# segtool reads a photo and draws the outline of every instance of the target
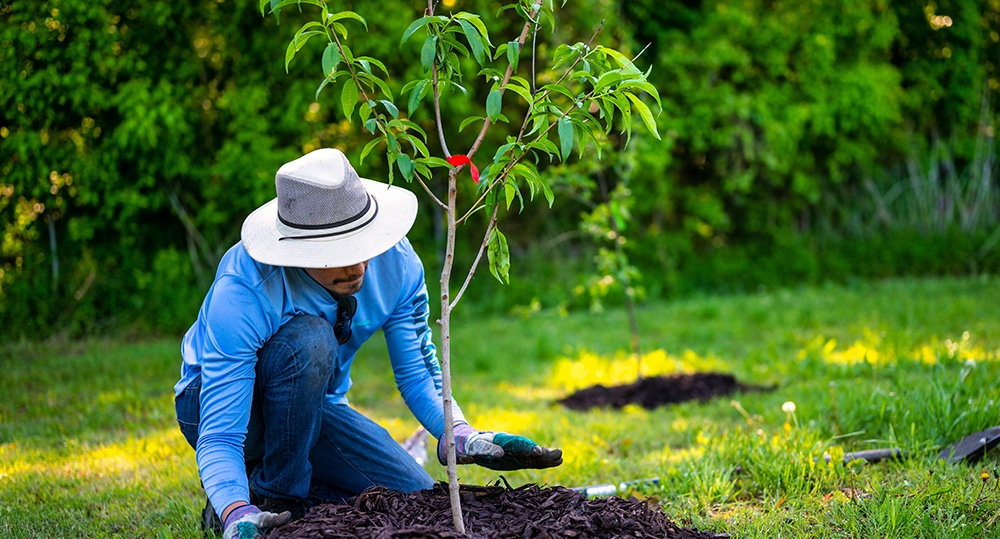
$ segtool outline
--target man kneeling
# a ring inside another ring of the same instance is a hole
[[[398,389],[417,420],[440,441],[445,429],[440,370],[428,323],[428,299],[422,263],[405,237],[416,217],[417,198],[406,189],[360,178],[340,150],[319,149],[282,166],[275,175],[277,197],[251,213],[242,225],[241,240],[223,256],[213,284],[182,344],[182,375],[175,387],[177,416],[181,431],[195,450],[200,476],[208,498],[203,516],[203,528],[224,532],[225,539],[256,537],[301,515],[315,503],[341,501],[375,485],[408,492],[432,487],[434,481],[384,429],[349,406],[350,367],[360,346],[382,329]],[[453,406],[458,462],[502,470],[554,467],[562,463],[561,450],[543,447],[524,437],[479,430],[469,426],[457,404]],[[438,441],[438,458],[444,462],[444,444]]]

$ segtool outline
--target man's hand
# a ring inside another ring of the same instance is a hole
[[[223,535],[224,539],[251,539],[263,537],[266,530],[283,525],[291,520],[291,514],[287,511],[278,514],[271,512],[263,512],[257,507],[253,505],[245,505],[235,509],[227,516]]]
[[[562,450],[540,446],[528,438],[501,432],[479,431],[464,422],[456,422],[454,426],[457,464],[476,464],[490,469],[504,471],[532,468],[539,469],[559,466],[562,462]],[[444,439],[438,441],[438,457],[441,464],[446,464],[446,456]]]

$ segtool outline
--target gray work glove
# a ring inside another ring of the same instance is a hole
[[[278,514],[271,512],[264,512],[254,505],[246,505],[235,509],[227,516],[223,535],[223,539],[252,539],[264,537],[264,532],[268,530],[285,524],[291,520],[291,513],[287,511]]]
[[[464,422],[456,422],[454,428],[457,464],[476,464],[490,469],[502,471],[525,469],[539,469],[559,466],[562,462],[562,453],[560,449],[544,447],[525,437],[501,432],[479,431]],[[438,442],[437,451],[439,462],[446,464],[446,449],[443,439]]]

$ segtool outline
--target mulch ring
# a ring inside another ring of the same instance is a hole
[[[269,532],[267,539],[345,539],[349,538],[396,539],[547,539],[566,538],[589,539],[629,538],[668,539],[711,539],[728,537],[728,534],[679,527],[658,509],[641,500],[610,497],[589,499],[581,493],[562,487],[541,487],[531,484],[516,488],[505,486],[461,486],[461,499],[466,528],[466,535],[459,535],[453,527],[447,484],[439,483],[429,490],[407,493],[374,486],[342,504],[325,504],[314,507],[303,518]]]
[[[647,409],[653,409],[660,406],[693,400],[706,401],[718,396],[727,395],[738,392],[761,391],[773,389],[739,383],[733,375],[708,372],[665,376],[645,377],[629,384],[608,387],[600,384],[579,390],[558,401],[569,409],[582,411],[594,408],[621,408],[632,403]]]

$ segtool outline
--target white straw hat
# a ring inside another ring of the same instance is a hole
[[[417,206],[416,196],[406,189],[359,177],[343,153],[336,149],[318,149],[284,165],[276,173],[275,181],[277,197],[254,211],[244,221],[241,234],[244,247],[253,259],[269,265],[310,268],[345,267],[366,261],[388,250],[405,236],[415,221]]]

